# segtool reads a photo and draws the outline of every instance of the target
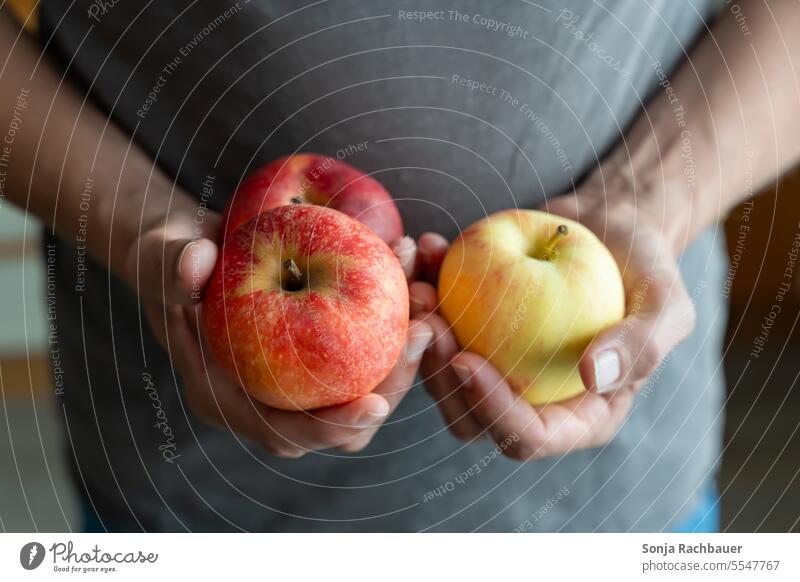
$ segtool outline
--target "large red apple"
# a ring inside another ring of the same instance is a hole
[[[391,196],[378,181],[344,162],[333,158],[316,154],[306,153],[282,157],[255,171],[239,187],[229,201],[224,222],[226,233],[232,232],[239,226],[265,210],[294,203],[306,203],[325,206],[338,210],[366,225],[388,244],[393,244],[403,236],[403,226],[398,210]]]
[[[240,384],[256,399],[268,405],[287,410],[311,409],[348,402],[371,391],[384,379],[399,359],[408,327],[409,299],[407,285],[401,266],[389,247],[366,226],[335,210],[320,206],[301,204],[274,208],[239,226],[226,240],[203,300],[203,329],[212,353],[233,380]]]

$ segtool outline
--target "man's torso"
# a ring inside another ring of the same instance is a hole
[[[44,3],[45,30],[54,31],[53,47],[72,63],[70,70],[157,161],[208,206],[219,209],[247,172],[278,156],[297,151],[315,151],[342,158],[380,179],[397,199],[409,235],[434,230],[451,237],[473,221],[502,208],[532,206],[571,189],[619,138],[656,84],[657,63],[669,72],[683,57],[709,13],[711,2],[515,2],[490,5],[484,2],[243,2],[98,3],[83,1]],[[134,297],[96,265],[90,270],[85,296],[74,293],[74,247],[59,243],[59,329],[84,330],[91,375],[87,377],[81,343],[66,346],[66,362],[74,367],[64,396],[79,469],[101,511],[122,528],[316,530],[512,530],[527,522],[540,530],[659,529],[691,508],[691,497],[713,476],[720,424],[718,350],[723,320],[719,295],[721,255],[710,234],[705,235],[682,259],[683,272],[701,314],[697,333],[671,356],[646,396],[639,399],[628,423],[608,447],[541,462],[516,464],[497,455],[488,441],[463,446],[448,435],[433,401],[417,386],[363,454],[353,456],[324,452],[296,461],[272,459],[234,436],[194,424],[182,403],[170,364],[146,331],[142,341]],[[159,394],[159,407],[153,407],[151,380]],[[167,448],[179,456],[170,463],[163,459]]]

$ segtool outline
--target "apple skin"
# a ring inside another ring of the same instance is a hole
[[[450,324],[461,346],[486,358],[505,376],[511,387],[532,404],[539,405],[567,399],[585,392],[578,370],[578,362],[584,350],[599,331],[621,320],[625,312],[625,297],[622,279],[615,260],[600,240],[584,226],[561,217],[533,210],[509,210],[494,214],[472,225],[461,234],[448,251],[441,268],[438,286],[441,313]],[[560,225],[567,225],[568,233],[557,239],[550,261],[542,257],[543,250]]]
[[[265,210],[294,203],[293,199],[301,202],[329,207],[342,212],[368,226],[385,242],[391,245],[400,239],[404,233],[402,220],[392,197],[378,181],[346,163],[337,159],[312,153],[304,153],[279,158],[250,174],[229,200],[224,221],[226,234]]]
[[[388,246],[367,227],[337,211],[320,206],[302,204],[274,208],[243,224],[227,238],[203,299],[203,332],[213,355],[234,382],[241,384],[252,397],[269,406],[286,410],[305,410],[345,403],[371,392],[389,373],[401,355],[409,322],[409,298],[406,280],[400,264]],[[303,274],[301,290],[286,290],[292,277],[284,265],[291,258]]]

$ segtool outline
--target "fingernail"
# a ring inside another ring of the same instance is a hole
[[[617,351],[612,349],[601,352],[594,358],[594,371],[596,387],[596,392],[603,393],[613,390],[615,388],[620,376],[621,368],[620,359]]]
[[[373,426],[376,422],[385,418],[388,416],[390,409],[390,405],[385,399],[381,399],[380,402],[376,402],[372,407],[358,418],[357,424],[360,426]]]
[[[416,310],[422,310],[425,306],[425,302],[422,300],[416,297],[412,296],[410,296],[409,300],[412,305],[415,309]]]
[[[193,240],[184,246],[180,253],[175,266],[177,278],[179,281],[182,276],[181,264],[182,266],[183,259],[187,252],[195,243]]]
[[[433,335],[433,331],[423,331],[425,332],[413,333],[407,339],[404,355],[405,362],[409,364],[415,364],[420,360],[425,350],[431,342]]]
[[[305,455],[307,451],[299,449],[293,449],[291,450],[281,451],[275,455],[281,458],[294,459],[299,459]]]
[[[413,270],[417,246],[415,242],[411,237],[403,236],[400,240],[397,245],[394,246],[393,250],[407,276],[410,275]]]
[[[393,247],[393,251],[399,256],[406,256],[411,253],[415,251],[417,247],[416,242],[410,236],[404,235],[400,239]]]
[[[465,366],[461,364],[456,363],[452,363],[451,367],[461,383],[463,388],[467,388],[471,384],[472,373],[470,369]]]

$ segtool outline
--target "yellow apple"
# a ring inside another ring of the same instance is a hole
[[[598,332],[622,319],[625,311],[624,287],[617,264],[604,244],[583,225],[549,213],[530,210],[508,210],[491,215],[467,228],[451,246],[442,264],[438,285],[440,311],[450,324],[461,346],[486,358],[504,375],[512,388],[536,405],[563,400],[585,391],[577,368],[581,354]]]

